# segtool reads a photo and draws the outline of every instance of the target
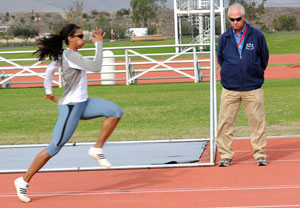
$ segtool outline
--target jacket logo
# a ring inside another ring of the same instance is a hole
[[[247,43],[246,45],[246,49],[249,50],[254,50],[254,44],[252,43]]]

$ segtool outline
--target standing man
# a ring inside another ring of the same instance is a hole
[[[263,34],[258,29],[251,26],[245,22],[245,10],[243,6],[237,3],[230,6],[228,14],[230,20],[231,26],[219,39],[217,54],[218,62],[221,67],[221,83],[223,87],[222,91],[219,116],[217,144],[218,151],[220,152],[221,159],[218,166],[226,167],[232,164],[232,160],[234,153],[232,146],[232,138],[237,115],[241,102],[243,102],[245,112],[248,118],[248,122],[251,129],[251,143],[254,150],[253,155],[256,160],[258,166],[262,166],[267,165],[266,156],[264,149],[266,145],[265,118],[264,99],[263,91],[261,87],[264,82],[264,71],[267,67],[269,56],[268,48]]]

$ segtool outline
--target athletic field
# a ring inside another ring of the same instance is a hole
[[[0,174],[2,185],[0,189],[0,201],[1,207],[52,207],[78,207],[129,208],[136,207],[151,208],[212,207],[235,208],[300,207],[300,168],[300,110],[299,106],[300,96],[300,52],[291,54],[272,54],[269,66],[266,71],[266,80],[264,86],[268,135],[266,152],[269,166],[258,167],[252,155],[252,148],[250,144],[247,120],[242,109],[239,113],[235,136],[241,136],[233,140],[233,147],[236,151],[233,161],[233,165],[227,168],[221,168],[216,166],[192,168],[178,168],[122,170],[53,172],[38,173],[32,181],[28,192],[33,201],[29,204],[21,203],[16,195],[13,183],[14,179],[23,175],[19,173],[11,174]],[[114,86],[90,86],[90,97],[97,96],[112,100],[122,106],[125,112],[124,117],[110,140],[156,139],[167,138],[197,138],[208,135],[209,101],[208,96],[209,82],[196,83],[174,83],[165,83],[145,84],[129,86],[120,85]],[[0,89],[1,106],[1,144],[36,143],[48,143],[56,117],[56,105],[42,100],[43,94],[43,88]],[[94,122],[81,122],[73,141],[93,141],[98,132],[95,128],[101,121],[95,118]],[[58,96],[62,93],[61,89],[56,88],[55,92]],[[221,87],[218,82],[218,97]]]

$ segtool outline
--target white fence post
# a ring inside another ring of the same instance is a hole
[[[125,53],[125,65],[126,79],[126,85],[130,85],[129,78],[130,80],[129,73],[129,60],[130,62],[128,55],[128,51],[126,48]]]
[[[195,76],[194,82],[196,83],[200,81],[199,79],[199,75],[198,62],[198,57],[196,51],[196,46],[194,46],[193,49],[193,56],[194,72],[194,78]]]

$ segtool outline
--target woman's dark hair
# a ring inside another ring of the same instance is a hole
[[[63,49],[63,40],[68,46],[68,38],[69,36],[73,36],[77,29],[80,29],[80,27],[74,24],[67,24],[60,30],[59,34],[52,34],[39,38],[36,42],[36,44],[39,49],[34,52],[33,54],[38,54],[39,60],[42,61],[46,59],[47,57],[51,60],[58,60],[61,55],[62,55]]]

